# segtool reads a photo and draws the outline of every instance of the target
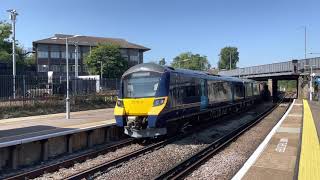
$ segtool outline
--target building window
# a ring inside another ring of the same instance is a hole
[[[75,54],[77,53],[73,52],[71,58],[74,59],[75,59]],[[78,53],[78,59],[82,58],[81,57],[81,53],[79,51]]]
[[[59,65],[51,65],[50,68],[53,72],[59,72],[60,70],[60,69]]]
[[[70,65],[71,70],[69,71],[74,72],[75,72],[75,65]],[[81,67],[82,66],[78,65],[78,72],[81,72]]]
[[[60,58],[60,52],[50,52],[50,57],[53,58]]]
[[[37,53],[38,57],[39,58],[48,58],[48,52],[46,51],[38,51],[38,55]]]
[[[130,56],[130,61],[137,62],[139,62],[139,56]]]
[[[138,56],[139,51],[135,49],[132,49],[128,52],[130,52],[130,56]]]
[[[60,68],[61,73],[62,72],[66,72],[66,65],[61,65]]]
[[[84,65],[83,67],[82,65],[82,72],[88,73],[89,71],[88,72],[88,67]]]
[[[61,56],[64,60],[66,58],[65,54],[67,54],[65,52],[61,52]],[[70,50],[69,52],[69,57],[67,58],[71,59],[72,56]]]
[[[48,65],[38,65],[38,72],[48,72],[49,69]]]

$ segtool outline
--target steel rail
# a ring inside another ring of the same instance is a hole
[[[141,155],[148,153],[165,146],[166,145],[177,140],[182,138],[186,136],[186,134],[180,134],[165,140],[155,143],[143,148],[122,156],[110,161],[108,161],[99,165],[88,169],[73,175],[63,178],[66,180],[76,180],[86,178],[84,179],[89,178],[89,180],[91,176],[94,176],[94,174],[99,172],[103,172],[107,170],[111,167],[119,166],[120,165],[124,163]]]
[[[234,131],[230,132],[227,134],[221,137],[209,145],[205,148],[189,158],[179,163],[175,166],[167,171],[161,174],[155,178],[156,180],[169,179],[181,179],[186,176],[209,158],[213,156],[216,152],[246,131],[252,127],[263,119],[270,114],[283,102],[286,97],[285,95],[277,104],[271,107],[266,111],[258,115],[255,119],[255,120],[250,121],[242,125]],[[294,97],[290,93],[289,98]],[[289,106],[286,109],[283,114],[288,110]],[[290,105],[292,102],[291,100]]]
[[[82,162],[88,159],[96,157],[101,154],[104,154],[109,152],[114,151],[122,147],[132,144],[135,140],[131,138],[126,139],[119,142],[120,143],[106,145],[98,149],[82,154],[78,156],[67,159],[61,162],[56,162],[58,163],[51,164],[27,171],[22,173],[7,177],[3,178],[6,180],[22,180],[35,178],[40,176],[44,174],[45,173],[53,172],[58,170],[62,167],[70,167],[76,163]]]

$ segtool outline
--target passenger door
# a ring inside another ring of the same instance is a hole
[[[201,79],[200,84],[200,110],[204,110],[207,109],[208,104],[207,89],[207,80]]]

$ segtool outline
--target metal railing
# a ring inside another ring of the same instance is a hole
[[[269,64],[261,65],[248,67],[235,69],[226,71],[221,71],[220,70],[219,75],[233,76],[250,76],[257,75],[270,74],[283,73],[287,73],[294,72],[294,62],[292,61],[286,61],[288,62],[284,62]],[[296,65],[297,69],[296,70],[301,73],[301,72],[308,71],[305,66],[312,65],[314,65],[315,70],[316,69],[320,69],[320,59],[319,57],[317,58],[313,58],[298,60]]]

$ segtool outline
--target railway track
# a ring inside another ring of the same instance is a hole
[[[284,100],[289,99],[291,100],[294,95],[295,94],[290,94],[281,98],[281,100],[274,106],[270,108],[264,112],[258,115],[254,120],[244,124],[235,130],[230,132],[219,138],[210,144],[205,148],[189,158],[179,163],[172,168],[156,177],[155,180],[170,179],[181,179],[185,177],[192,172],[203,163],[210,158],[219,150],[226,145],[235,139],[243,133],[252,127],[263,119],[276,109],[280,104],[284,102]],[[283,114],[286,112],[289,107],[288,105],[286,110]],[[289,102],[292,103],[292,101]]]
[[[6,180],[17,180],[21,179],[22,180],[35,178],[40,176],[45,173],[48,173],[53,172],[58,170],[62,167],[66,167],[64,168],[70,167],[76,163],[82,162],[88,159],[96,157],[101,154],[103,154],[114,151],[120,148],[131,144],[135,142],[135,140],[131,138],[122,141],[116,144],[103,146],[103,147],[93,151],[88,152],[72,158],[64,160],[64,161],[44,166],[34,169],[33,170],[21,173],[9,177],[3,178]]]

